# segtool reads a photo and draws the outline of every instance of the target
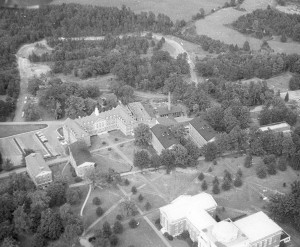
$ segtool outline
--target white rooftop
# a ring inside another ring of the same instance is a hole
[[[200,208],[191,208],[188,212],[186,216],[186,217],[193,225],[196,229],[201,230],[217,223],[213,217],[208,213],[204,210]]]
[[[262,131],[267,131],[269,129],[274,131],[278,130],[277,131],[287,132],[285,131],[290,131],[290,126],[289,124],[285,122],[280,122],[282,123],[274,124],[266,125],[259,128]]]
[[[205,193],[201,193],[193,196],[187,195],[182,195],[177,198],[174,200],[169,204],[165,206],[160,208],[160,210],[164,212],[168,217],[169,221],[175,221],[187,216],[188,212],[195,208],[204,210],[208,210],[217,207],[217,203],[216,202],[210,194]]]
[[[283,229],[280,227],[264,213],[261,211],[256,213],[236,221],[234,223],[248,238],[252,243],[264,238],[273,234],[280,233]]]

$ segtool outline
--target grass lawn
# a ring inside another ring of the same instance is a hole
[[[290,72],[288,72],[281,75],[274,77],[271,78],[266,80],[267,84],[270,89],[274,89],[275,92],[277,92],[279,89],[281,93],[285,92],[289,90],[289,80],[291,79],[292,75]],[[290,96],[290,100],[292,99]]]
[[[92,224],[98,217],[96,214],[96,209],[98,206],[93,204],[92,202],[94,197],[99,197],[101,201],[100,205],[105,212],[107,210],[123,197],[121,197],[121,193],[119,190],[112,188],[108,188],[102,189],[96,188],[96,189],[92,191],[88,200],[85,208],[83,213],[85,225],[88,226]]]
[[[131,166],[121,159],[118,161],[114,159],[111,159],[97,152],[92,154],[93,158],[97,165],[97,169],[99,169],[102,171],[107,172],[109,168],[111,168],[115,170],[117,172],[126,172],[130,170],[131,168]]]
[[[87,185],[83,185],[85,186],[75,187],[81,190],[81,195],[82,195],[79,203],[75,205],[73,205],[71,206],[74,213],[78,215],[80,214],[80,211],[83,204],[86,198],[89,188],[89,186]]]
[[[115,6],[120,8],[123,4],[127,6],[134,11],[138,13],[143,11],[146,12],[151,11],[156,14],[163,13],[169,16],[173,20],[181,19],[190,20],[192,15],[194,15],[198,12],[200,8],[204,9],[206,13],[210,12],[214,8],[221,6],[223,6],[226,0],[213,0],[215,1],[207,0],[185,0],[183,5],[181,0],[145,0],[141,1],[131,0],[104,0],[100,1],[94,0],[55,0],[51,3],[55,4],[70,3],[75,3],[96,5],[107,6]]]
[[[1,125],[0,130],[0,138],[7,137],[19,134],[37,130],[46,128],[49,125],[45,124],[18,124],[14,125]]]
[[[105,139],[101,136],[95,135],[97,136],[92,136],[91,139],[91,145],[90,149],[89,147],[90,151],[97,149],[102,148],[106,146],[108,146],[107,141],[105,141]]]

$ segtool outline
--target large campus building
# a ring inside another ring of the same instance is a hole
[[[169,204],[160,208],[160,220],[162,227],[161,232],[166,232],[175,237],[184,231],[188,231],[192,241],[198,243],[198,247],[278,247],[282,242],[286,243],[290,241],[289,235],[284,232],[281,227],[272,220],[263,212],[258,212],[235,221],[234,222],[229,219],[217,222],[214,217],[216,213],[217,203],[210,194],[205,193],[201,193],[195,196],[185,195],[180,196]]]
[[[135,127],[140,123],[144,123],[150,126],[154,125],[156,121],[155,118],[151,117],[140,102],[133,102],[125,106],[121,104],[114,108],[110,110],[102,112],[99,112],[98,108],[89,116],[78,118],[73,120],[69,118],[66,120],[63,126],[63,132],[65,139],[69,144],[73,143],[77,141],[81,141],[85,142],[87,146],[91,146],[90,137],[91,136],[104,133],[110,131],[118,129],[126,135],[132,135]]]

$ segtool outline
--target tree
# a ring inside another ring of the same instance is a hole
[[[145,168],[149,167],[151,162],[150,157],[148,151],[144,150],[139,151],[135,152],[134,156],[134,160],[133,163],[135,167],[138,167],[143,170]]]
[[[208,186],[206,181],[204,179],[201,185],[201,188],[203,191],[207,190]]]
[[[79,235],[81,235],[83,231],[83,229],[79,226],[75,224],[70,224],[65,227],[62,239],[67,243],[70,245],[68,246],[75,246],[76,243],[79,244]]]
[[[35,233],[33,236],[32,240],[31,241],[31,246],[34,247],[43,247],[45,246],[47,242],[43,235],[39,233]]]
[[[85,111],[85,101],[82,97],[71,95],[68,99],[67,97],[66,103],[65,114],[69,117],[73,119],[80,117],[78,116],[82,117],[87,115]]]
[[[145,206],[145,210],[147,210],[147,211],[151,209],[151,205],[150,202],[146,202]]]
[[[162,167],[163,165],[166,169],[168,175],[169,174],[171,170],[175,167],[175,157],[174,152],[168,149],[164,149],[161,153],[160,156]]]
[[[28,82],[27,91],[34,96],[36,96],[36,94],[39,89],[39,87],[41,84],[42,83],[40,79],[36,78],[32,78],[34,79],[30,79]]]
[[[105,238],[109,238],[112,234],[112,232],[110,224],[106,221],[105,221],[102,228],[103,237]]]
[[[214,184],[215,184],[219,185],[219,181],[217,176],[215,176],[212,182],[214,186]]]
[[[226,191],[230,190],[231,186],[231,182],[229,180],[224,177],[222,185],[222,189],[225,191]]]
[[[239,187],[242,186],[242,181],[241,176],[237,174],[233,183],[235,187]]]
[[[19,246],[16,240],[11,237],[8,237],[4,239],[2,243],[1,247],[19,247]]]
[[[241,168],[239,168],[237,172],[237,175],[241,177],[243,176],[243,174]]]
[[[102,208],[103,207],[98,206],[100,207],[97,207],[96,212],[97,216],[100,217],[103,215],[104,211]]]
[[[152,154],[151,161],[151,167],[156,168],[154,169],[158,169],[161,165],[161,160],[159,155],[155,154],[153,156]]]
[[[4,161],[2,166],[3,170],[8,171],[14,170],[13,169],[14,166],[10,159],[6,158]]]
[[[258,165],[256,168],[256,173],[258,177],[259,178],[264,179],[262,178],[266,178],[267,174],[266,167],[262,165]]]
[[[248,41],[245,41],[243,45],[243,50],[246,51],[250,51],[250,46]]]
[[[152,137],[152,136],[149,125],[141,123],[134,129],[135,144],[139,146],[148,146],[151,141]]]
[[[101,203],[101,201],[99,197],[94,197],[92,202],[93,202],[94,205],[100,205]]]
[[[204,174],[202,172],[198,175],[198,178],[201,182],[204,178]]]
[[[129,221],[129,224],[130,228],[136,228],[138,225],[137,221],[133,218]]]
[[[49,185],[46,190],[47,194],[50,198],[49,206],[51,207],[56,206],[60,206],[66,202],[66,197],[67,183],[66,181],[62,179],[58,179]]]
[[[277,162],[277,166],[278,170],[282,171],[286,171],[287,169],[287,164],[288,162],[285,156],[281,156],[278,160]]]
[[[294,74],[291,78],[289,82],[289,87],[291,91],[300,89],[300,75],[298,74]]]
[[[142,194],[139,194],[138,199],[141,203],[142,202],[144,198]]]
[[[209,142],[202,147],[202,151],[204,155],[206,161],[211,161],[215,159],[216,159],[218,153],[218,149],[216,144],[213,142]]]
[[[188,153],[186,148],[180,144],[176,144],[176,146],[175,144],[172,150],[174,153],[175,161],[175,165],[178,166],[186,166],[186,161],[187,155]]]
[[[298,24],[294,26],[293,31],[293,40],[296,41],[300,41],[300,24]]]
[[[14,215],[13,221],[15,226],[15,231],[20,234],[27,233],[29,232],[30,228],[31,222],[30,218],[24,210],[24,206],[20,206],[14,211],[13,215]]]
[[[34,121],[40,119],[40,113],[39,109],[37,105],[30,102],[28,102],[24,105],[23,110],[24,114],[24,118],[28,121]]]
[[[109,239],[110,241],[111,246],[117,246],[117,245],[119,241],[117,236],[115,235],[111,235]]]
[[[42,212],[41,217],[41,221],[38,232],[39,231],[45,238],[48,238],[52,240],[55,240],[59,238],[63,231],[63,227],[59,214],[50,209],[46,209],[46,210]]]
[[[134,194],[138,193],[137,192],[137,188],[134,186],[132,186],[131,192]]]
[[[69,204],[74,205],[79,203],[81,198],[81,190],[77,188],[68,188],[66,192],[66,200]]]
[[[121,221],[116,221],[114,224],[113,228],[113,232],[116,234],[122,234],[123,230],[123,225],[119,222]]]
[[[216,183],[212,185],[214,186],[213,187],[212,192],[215,194],[219,194],[220,193],[220,189],[218,184]]]
[[[135,215],[137,210],[135,205],[133,201],[129,200],[128,200],[121,202],[121,205],[120,203],[122,214],[125,216],[133,216]]]

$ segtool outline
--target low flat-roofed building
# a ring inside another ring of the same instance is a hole
[[[160,208],[160,222],[162,226],[161,232],[165,233],[166,232],[175,237],[184,231],[188,231],[192,241],[198,243],[197,247],[272,247],[278,247],[282,242],[286,243],[290,241],[289,235],[283,231],[281,227],[279,226],[264,213],[260,212],[247,216],[234,222],[228,219],[218,222],[214,219],[217,206],[216,202],[210,194],[202,193],[194,196],[184,195],[180,196],[169,204]]]
[[[157,108],[157,110],[159,117],[179,117],[183,115],[184,114],[183,111],[182,107],[178,105],[173,105],[171,106],[162,106]]]
[[[169,127],[159,124],[157,124],[151,128],[152,138],[151,142],[153,146],[153,147],[157,152],[159,154],[165,149],[171,149],[174,145],[179,144],[179,142],[177,138],[175,138]]]
[[[27,171],[30,177],[37,187],[38,186],[44,186],[52,182],[52,172],[51,170],[43,158],[42,154],[38,153],[31,153],[25,157]]]
[[[276,132],[289,133],[291,132],[291,127],[288,123],[284,122],[278,122],[280,123],[275,123],[267,125],[262,126],[258,129],[260,130],[264,132],[264,131],[271,130]]]
[[[207,143],[213,141],[217,133],[202,117],[199,117],[195,118],[189,122],[189,136],[194,143],[200,148]]]
[[[157,123],[168,127],[174,126],[178,123],[177,122],[173,117],[159,117],[155,120],[157,120]]]
[[[69,145],[70,157],[70,161],[76,172],[77,176],[81,177],[85,177],[86,172],[92,171],[95,167],[95,163],[87,147],[84,142],[76,142]]]

